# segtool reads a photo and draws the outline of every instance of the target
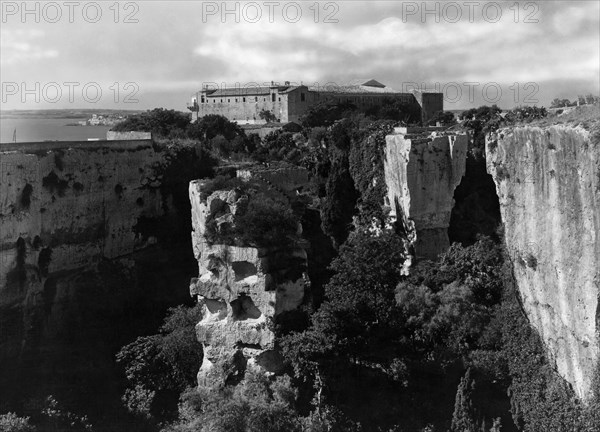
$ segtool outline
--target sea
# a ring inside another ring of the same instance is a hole
[[[106,133],[112,126],[71,126],[82,120],[82,117],[74,118],[49,118],[39,117],[15,118],[0,116],[0,144],[15,142],[13,138],[16,137],[16,143],[48,141],[84,141],[90,139],[106,139]]]

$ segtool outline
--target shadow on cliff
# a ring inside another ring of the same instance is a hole
[[[478,235],[488,235],[496,241],[499,241],[496,231],[501,222],[499,201],[492,176],[487,173],[485,157],[476,157],[469,153],[466,162],[466,172],[460,184],[456,189],[454,195],[455,203],[451,213],[450,225],[448,231],[450,243],[458,242],[465,246],[475,244]]]

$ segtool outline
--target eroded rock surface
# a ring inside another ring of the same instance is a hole
[[[303,301],[308,279],[306,272],[307,266],[307,255],[304,247],[272,248],[242,247],[224,244],[209,244],[205,237],[207,222],[215,219],[217,227],[232,223],[239,204],[247,198],[234,190],[213,192],[206,200],[202,201],[202,190],[204,182],[199,180],[190,183],[189,192],[192,209],[192,240],[194,253],[199,265],[199,277],[191,280],[190,293],[204,305],[203,318],[196,328],[198,339],[204,346],[204,359],[198,375],[198,385],[209,385],[214,376],[214,364],[218,362],[221,368],[228,370],[229,376],[240,375],[248,363],[257,365],[269,372],[278,372],[282,365],[280,355],[275,349],[275,336],[273,332],[273,320],[278,314],[296,309]]]
[[[582,126],[564,125],[541,126],[528,126],[500,129],[495,136],[489,137],[486,145],[487,169],[494,179],[500,203],[506,243],[513,265],[514,273],[525,311],[532,325],[539,333],[560,374],[572,385],[577,395],[584,399],[590,396],[590,386],[599,351],[598,341],[600,278],[600,145],[598,137]]]
[[[110,259],[127,255],[144,246],[133,229],[140,217],[157,217],[163,215],[162,198],[155,188],[161,181],[153,177],[153,165],[162,161],[162,155],[153,150],[151,140],[139,141],[112,141],[98,145],[87,142],[77,143],[45,143],[23,144],[21,150],[7,151],[5,146],[0,153],[0,302],[7,299],[11,274],[26,266],[37,267],[43,274],[81,268],[102,257]]]
[[[468,145],[468,134],[443,132],[437,128],[395,128],[395,133],[386,137],[386,142],[384,166],[386,186],[388,191],[386,202],[391,208],[390,215],[403,223],[408,237],[417,257],[434,259],[449,246],[447,229],[449,225],[451,212],[454,202],[453,197],[455,188],[459,185],[464,174]]]

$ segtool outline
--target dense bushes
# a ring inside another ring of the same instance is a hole
[[[159,334],[140,337],[133,342],[123,347],[116,357],[117,361],[123,368],[129,384],[123,397],[123,401],[129,410],[144,417],[150,418],[155,415],[163,416],[168,415],[169,406],[173,408],[179,394],[186,388],[195,384],[197,369],[202,360],[202,348],[195,335],[195,325],[201,320],[201,308],[197,306],[190,308],[182,306],[170,309]]]
[[[542,107],[530,106],[517,107],[502,114],[502,109],[494,105],[490,106],[483,106],[465,111],[459,116],[462,121],[462,125],[471,131],[472,139],[470,153],[477,158],[485,157],[485,137],[488,133],[496,131],[500,127],[515,123],[531,121],[546,117],[547,113],[546,109]]]
[[[189,113],[183,113],[178,111],[161,108],[155,108],[153,110],[130,116],[126,119],[113,126],[110,130],[117,131],[138,131],[151,132],[155,137],[174,138],[184,138],[186,129],[190,123],[191,117]]]
[[[205,238],[211,244],[219,243],[242,246],[265,247],[276,246],[281,247],[288,246],[299,240],[298,231],[298,226],[302,211],[302,204],[295,212],[287,198],[282,197],[277,193],[270,193],[265,186],[254,180],[244,181],[236,177],[218,176],[213,179],[206,181],[202,189],[201,199],[206,200],[210,194],[218,190],[233,191],[238,197],[235,214],[229,216],[229,209],[210,214],[206,222]],[[223,220],[223,215],[229,219]]]
[[[338,398],[348,390],[343,383],[351,379],[352,370],[358,365],[375,367],[384,382],[396,384],[388,390],[390,400],[404,397],[421,398],[419,391],[424,372],[444,375],[451,368],[472,363],[471,354],[489,346],[488,327],[499,306],[503,288],[501,280],[502,256],[500,249],[490,239],[482,238],[475,245],[466,248],[456,244],[435,263],[425,263],[414,268],[409,277],[402,275],[404,243],[402,239],[391,231],[384,231],[377,237],[360,230],[352,234],[331,266],[334,274],[325,288],[326,300],[311,318],[311,326],[303,332],[291,334],[283,339],[283,350],[299,377],[310,378],[323,390],[323,397]],[[353,410],[349,414],[358,418],[370,414]],[[388,427],[395,418],[388,416],[380,426]],[[450,419],[451,405],[446,400],[446,420]],[[428,420],[435,422],[435,418],[441,413],[443,419],[443,408],[439,406],[439,412]],[[364,376],[363,382],[375,379]],[[408,414],[399,414],[397,421]],[[411,422],[425,421],[412,418]]]
[[[384,175],[384,155],[386,143],[386,136],[393,131],[394,122],[382,120],[371,123],[367,128],[359,131],[351,146],[349,154],[349,170],[359,195],[357,203],[360,221],[366,225],[376,221],[379,226],[384,226],[387,216],[383,208],[384,199],[387,191]]]

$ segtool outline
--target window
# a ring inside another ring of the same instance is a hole
[[[263,98],[263,101],[266,102],[266,98]]]
[[[237,103],[238,102],[238,98],[235,98],[235,102]]]
[[[246,98],[244,96],[243,98],[243,102],[246,102]]]
[[[221,104],[223,101],[222,97],[220,100]]]
[[[301,102],[305,102],[306,97],[304,96],[306,96],[305,93],[302,92],[300,95],[301,96],[300,100],[301,98]]]
[[[280,98],[279,96],[278,101],[281,102],[281,97]]]
[[[227,102],[230,103],[230,99],[227,99]]]
[[[205,103],[205,97],[203,94],[201,97],[201,103]]]
[[[275,102],[276,100],[276,95],[277,94],[273,93],[272,92],[271,97],[272,102]]]
[[[257,96],[256,98],[255,96],[255,102],[259,101],[258,100]]]

